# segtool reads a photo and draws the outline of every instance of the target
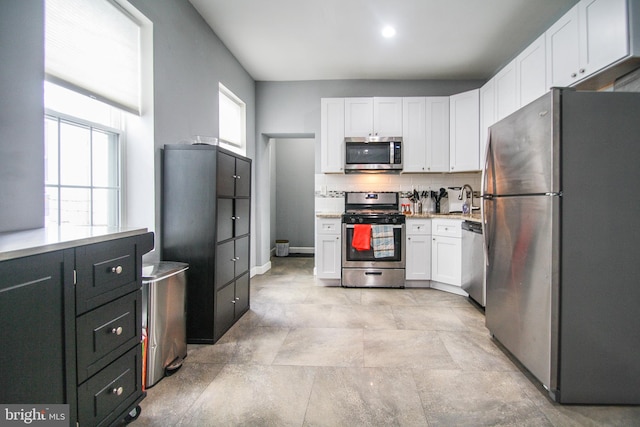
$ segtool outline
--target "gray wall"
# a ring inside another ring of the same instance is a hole
[[[131,0],[131,4],[153,22],[154,126],[154,163],[149,173],[154,175],[154,188],[144,188],[155,193],[155,213],[156,231],[160,231],[161,148],[167,143],[176,143],[196,135],[218,136],[218,84],[219,80],[247,104],[247,156],[255,159],[255,82],[223,44],[187,0]],[[44,153],[43,134],[44,22],[44,0],[11,1],[0,1],[0,184],[0,231],[11,231],[44,226]],[[156,233],[156,249],[159,245],[160,233]]]
[[[198,13],[187,0],[130,0],[131,4],[153,22],[154,67],[154,131],[155,159],[156,229],[161,231],[161,150],[165,144],[178,143],[196,135],[218,136],[219,123],[218,112],[218,82],[222,83],[247,104],[247,157],[254,158],[255,136],[255,82],[223,44]],[[156,249],[160,243],[160,233],[156,233]]]
[[[154,187],[156,218],[156,230],[160,231],[160,150],[166,143],[175,143],[195,135],[218,135],[217,85],[219,80],[247,103],[247,156],[253,159],[252,266],[268,265],[271,244],[271,166],[268,135],[294,136],[302,134],[315,136],[316,172],[319,168],[320,98],[348,96],[410,96],[449,95],[481,86],[482,81],[367,81],[254,82],[187,0],[131,0],[132,4],[153,22],[154,62]],[[0,1],[0,61],[2,68],[0,87],[0,226],[4,231],[38,227],[43,225],[43,103],[42,96],[43,64],[43,1]]]
[[[44,67],[44,0],[33,0],[27,1],[11,0],[0,1],[0,232],[42,227],[44,223],[44,128],[43,89]]]
[[[315,176],[314,171],[315,145],[313,139],[276,139],[271,142],[275,147],[275,169],[271,179],[275,182],[275,196],[270,200],[275,200],[275,228],[272,228],[271,237],[271,247],[275,246],[275,239],[288,239],[291,248],[314,248],[314,186]]]
[[[318,174],[320,170],[320,98],[327,97],[383,96],[446,96],[480,87],[485,82],[480,80],[463,81],[437,80],[402,81],[398,80],[331,80],[327,81],[268,82],[256,82],[256,185],[256,201],[258,216],[256,220],[256,266],[262,266],[268,263],[273,240],[276,236],[270,236],[273,207],[270,176],[272,166],[270,146],[270,136],[298,136],[302,134],[315,136],[315,170]]]

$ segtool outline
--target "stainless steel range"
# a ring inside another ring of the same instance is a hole
[[[342,268],[341,283],[343,287],[386,287],[403,288],[405,283],[405,217],[399,210],[399,194],[394,192],[346,192],[345,197],[345,212],[342,216]]]

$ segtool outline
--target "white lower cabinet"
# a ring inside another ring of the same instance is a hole
[[[319,279],[341,279],[341,218],[317,218],[316,223],[316,251],[315,255],[316,267],[316,274]]]
[[[407,219],[406,224],[406,269],[405,276],[407,281],[422,280],[426,281],[431,279],[431,219]]]
[[[432,236],[432,279],[444,283],[457,286],[461,286],[461,239],[449,237],[437,236]]]
[[[431,260],[431,273],[432,287],[445,290],[463,295],[468,295],[461,289],[461,259],[462,255],[461,240],[461,226],[462,220],[446,219],[432,219],[432,225]]]

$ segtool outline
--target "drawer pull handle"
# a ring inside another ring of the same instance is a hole
[[[115,267],[113,267],[111,268],[111,272],[119,275],[120,274],[123,272],[123,267],[119,265]]]
[[[122,395],[122,394],[124,390],[122,386],[112,389],[111,393],[118,396]]]
[[[120,326],[116,328],[115,327],[111,329],[111,333],[118,336],[122,334],[123,330],[124,329]]]
[[[231,303],[236,304],[236,301],[234,300],[232,300]]]
[[[236,258],[233,258],[229,261],[234,262],[238,261],[237,260]]]
[[[238,301],[240,300],[240,297],[236,297],[235,300]]]

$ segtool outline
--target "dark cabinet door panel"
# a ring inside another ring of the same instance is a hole
[[[250,199],[235,199],[235,232],[234,236],[241,236],[249,233],[250,221]]]
[[[238,276],[248,271],[249,271],[249,236],[248,236],[237,239],[235,242],[235,276]]]
[[[249,294],[250,290],[249,273],[245,273],[245,274],[237,278],[235,284],[235,302],[236,300],[235,309],[235,316],[236,318],[240,316],[249,309]]]
[[[218,197],[233,197],[235,192],[236,171],[235,170],[235,157],[222,152],[218,152],[217,169],[216,177],[217,179],[217,184],[216,188]]]
[[[229,328],[233,324],[235,313],[234,308],[236,304],[235,301],[235,296],[234,283],[232,283],[217,291],[216,296],[215,336],[215,340],[219,339]]]
[[[236,265],[234,246],[234,241],[230,241],[218,245],[216,251],[216,263],[215,276],[216,290],[233,280],[235,273],[235,263]]]
[[[245,160],[240,159],[236,159],[236,172],[235,195],[237,197],[250,197],[250,189],[251,163]]]
[[[65,301],[65,286],[73,290],[73,283],[65,283],[64,274],[64,253],[60,251],[13,260],[0,262],[0,353],[0,364],[2,372],[0,376],[0,402],[5,404],[50,403],[68,403],[65,382],[65,365],[68,363],[64,344],[74,347],[74,336],[66,336]],[[71,263],[71,275],[74,268]]]
[[[234,224],[236,223],[236,219],[234,215],[234,200],[232,199],[218,198],[217,203],[218,207],[217,224],[217,242],[219,242],[232,238],[234,234],[233,235]]]

